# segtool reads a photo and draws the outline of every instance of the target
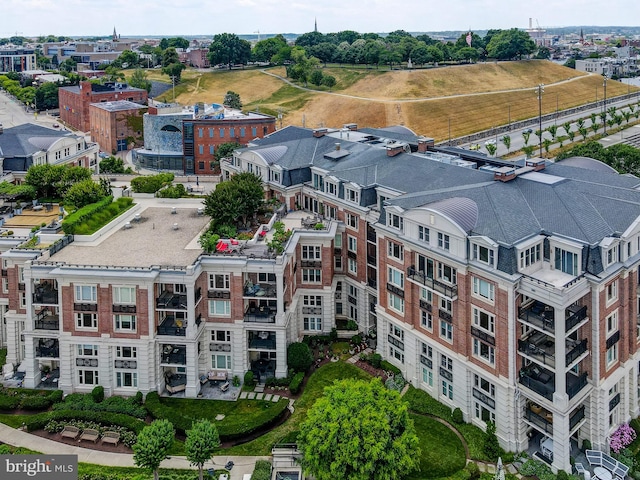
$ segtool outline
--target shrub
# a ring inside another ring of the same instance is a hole
[[[232,383],[234,387],[239,387],[241,383],[239,378],[238,375],[234,375],[233,380],[232,378]]]
[[[483,449],[485,454],[493,461],[497,459],[501,452],[501,450],[496,434],[496,428],[495,423],[491,422],[487,422],[485,438]]]
[[[351,319],[347,321],[346,328],[348,330],[358,330],[358,326],[357,322]]]
[[[26,410],[43,410],[48,409],[51,405],[51,399],[47,396],[28,396],[21,401],[21,407]]]
[[[399,368],[392,364],[386,361],[381,361],[380,366],[383,370],[392,372],[395,375],[399,375],[401,374],[401,370]]]
[[[362,342],[362,336],[358,334],[357,334],[351,337],[351,343],[355,345],[360,345]]]
[[[271,469],[272,467],[270,462],[266,460],[257,460],[255,464],[254,470],[251,476],[251,480],[271,480]]]
[[[556,480],[569,480],[569,475],[563,470],[559,470],[556,477]]]
[[[464,423],[463,413],[461,409],[459,408],[455,408],[452,413],[452,421],[456,424],[460,424]]]
[[[99,385],[92,390],[91,395],[95,403],[101,403],[104,399],[104,387],[103,387]]]
[[[297,394],[300,390],[302,383],[304,379],[304,373],[302,372],[298,372],[293,378],[290,383],[289,388],[291,393],[293,394]]]
[[[142,406],[144,400],[142,392],[138,391],[134,397],[133,396],[132,402],[136,405]]]
[[[20,398],[16,396],[12,396],[0,395],[0,411],[13,410],[19,407],[20,403]]]
[[[519,469],[519,473],[524,476],[531,477],[535,476],[540,480],[555,480],[556,476],[548,465],[540,461],[530,459],[523,464]]]
[[[382,357],[380,354],[376,353],[374,353],[371,357],[370,364],[375,368],[380,368],[382,363]]]
[[[132,179],[131,184],[132,190],[137,193],[154,193],[156,192],[165,185],[170,184],[174,179],[174,175],[170,173],[160,173],[160,174],[149,176],[143,176]]]
[[[175,185],[171,185],[164,188],[159,191],[157,196],[161,198],[180,198],[186,196],[187,194],[185,187],[181,184],[177,184]]]
[[[329,338],[332,342],[337,340],[338,338],[337,330],[336,328],[332,328],[330,332]]]
[[[583,451],[592,449],[592,445],[589,439],[584,439],[582,443],[582,449]]]
[[[254,375],[252,371],[247,371],[244,376],[244,385],[251,386],[255,385],[254,384]]]
[[[123,427],[133,432],[138,433],[146,426],[145,422],[127,415],[119,414],[107,412],[77,411],[69,410],[58,410],[60,411],[45,412],[29,416],[24,420],[28,431],[43,430],[50,420],[62,422],[72,420],[92,421],[104,425],[115,425]]]
[[[474,462],[469,462],[465,467],[469,475],[469,480],[478,480],[480,477],[480,471],[478,465]]]
[[[127,398],[116,396],[112,396],[105,399],[99,403],[95,402],[92,395],[80,394],[79,393],[69,394],[63,402],[54,406],[54,410],[69,410],[119,413],[143,419],[146,417],[146,409],[141,405],[142,401],[142,393],[140,392],[140,396],[137,395],[133,397]]]
[[[610,437],[610,446],[613,452],[617,454],[621,452],[625,448],[631,444],[636,437],[636,433],[634,429],[628,424],[621,424],[616,430]]]
[[[309,346],[301,342],[296,342],[289,345],[287,352],[287,357],[288,367],[298,372],[306,372],[313,363],[313,356]]]
[[[74,234],[77,227],[91,216],[107,208],[113,201],[113,196],[109,196],[95,203],[87,205],[79,209],[65,218],[62,224],[63,231],[67,234]]]

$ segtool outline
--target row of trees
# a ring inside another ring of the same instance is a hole
[[[490,58],[500,60],[520,59],[536,52],[537,47],[526,32],[514,28],[507,30],[489,30],[484,37],[471,33],[471,46],[467,41],[467,34],[463,34],[454,42],[443,43],[426,35],[415,36],[403,30],[394,31],[384,37],[375,33],[362,34],[349,30],[336,33],[323,34],[317,31],[309,32],[299,36],[292,47],[282,35],[258,41],[252,49],[250,43],[233,34],[225,33],[214,36],[210,49],[209,57],[211,64],[227,64],[230,69],[233,64],[245,64],[249,61],[266,62],[280,64],[295,60],[295,47],[301,47],[309,57],[314,57],[324,64],[329,62],[374,65],[387,64],[392,65],[411,60],[413,64],[421,65],[446,61],[471,61]]]
[[[58,108],[58,89],[60,85],[56,83],[47,82],[39,86],[28,85],[24,87],[20,82],[20,76],[13,71],[5,75],[0,75],[0,87],[2,88],[26,105],[33,106],[39,110],[51,109]]]

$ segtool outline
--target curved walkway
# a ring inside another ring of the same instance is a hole
[[[120,467],[134,467],[133,454],[127,454],[106,452],[68,445],[27,433],[23,431],[14,429],[0,422],[0,441],[13,446],[27,448],[31,450],[47,454],[63,454],[78,455],[78,462]],[[214,456],[211,463],[206,463],[205,468],[223,468],[228,461],[233,461],[234,465],[230,473],[230,480],[242,480],[244,474],[251,474],[254,469],[255,462],[260,459],[270,460],[270,457],[232,456]],[[162,461],[161,468],[187,469],[196,470],[186,458],[181,456],[175,456]]]
[[[301,86],[291,81],[286,78],[261,68],[260,72],[278,79],[287,84],[298,89],[309,92],[336,96],[359,100],[373,101],[383,103],[410,103],[417,102],[434,101],[453,98],[458,98],[471,97],[483,95],[489,95],[522,91],[535,91],[537,86],[492,91],[461,94],[455,94],[446,96],[434,97],[425,97],[406,99],[382,99],[352,95],[327,91],[323,91]],[[584,75],[544,85],[547,87],[560,85],[585,78]],[[592,73],[587,73],[586,76],[596,75]]]

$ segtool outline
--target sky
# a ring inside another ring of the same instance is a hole
[[[360,33],[374,32],[383,33],[401,29],[412,32],[483,30],[494,28],[527,28],[531,17],[534,26],[549,27],[598,25],[603,26],[640,26],[640,3],[636,0],[613,0],[606,2],[591,0],[539,0],[535,1],[491,0],[209,0],[0,0],[0,37],[8,37],[16,34],[27,36],[52,35],[79,36],[103,36],[112,34],[114,27],[123,38],[129,35],[136,36],[214,35],[220,33],[251,34],[303,33],[312,31],[316,19],[319,32],[326,33],[354,30]]]

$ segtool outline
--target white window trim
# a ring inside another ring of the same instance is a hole
[[[210,299],[208,305],[208,317],[231,317],[231,300],[222,300]],[[227,306],[223,309],[226,310],[222,313],[215,311],[212,308],[213,305],[223,304]]]

